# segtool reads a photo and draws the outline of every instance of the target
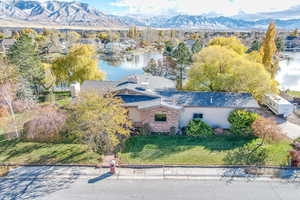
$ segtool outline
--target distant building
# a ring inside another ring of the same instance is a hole
[[[300,51],[300,37],[294,36],[287,36],[285,41],[286,51]]]

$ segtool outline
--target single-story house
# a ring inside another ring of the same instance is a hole
[[[229,128],[230,125],[227,119],[231,111],[238,109],[254,110],[259,108],[257,101],[248,93],[202,92],[192,92],[178,91],[176,90],[174,81],[161,77],[144,74],[145,75],[132,75],[120,81],[86,81],[82,84],[80,89],[81,91],[96,90],[101,92],[114,91],[124,101],[124,105],[128,110],[129,117],[133,122],[136,127],[141,127],[145,124],[149,125],[153,132],[169,132],[172,127],[174,127],[178,130],[183,127],[187,126],[189,121],[196,118],[201,119],[214,128]]]

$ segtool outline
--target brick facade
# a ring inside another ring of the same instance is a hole
[[[166,107],[161,106],[159,107],[155,107],[143,110],[141,110],[141,116],[143,125],[144,124],[149,124],[153,132],[170,132],[170,128],[173,127],[175,127],[177,131],[178,130],[179,124],[180,110],[178,110]],[[155,114],[166,114],[167,116],[167,121],[165,122],[156,122],[155,119]]]

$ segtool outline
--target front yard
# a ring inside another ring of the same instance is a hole
[[[225,165],[229,164],[224,159],[228,153],[248,143],[255,142],[253,138],[238,138],[221,136],[206,138],[197,138],[181,136],[176,137],[166,136],[153,136],[149,137],[137,136],[129,139],[126,144],[125,150],[119,153],[122,164],[150,164],[197,165]],[[287,141],[280,144],[266,145],[268,156],[266,161],[267,165],[287,165],[287,160],[288,150],[291,149]]]
[[[101,160],[98,160],[102,157],[99,154],[95,153],[88,149],[87,145],[75,144],[58,144],[44,143],[24,142],[18,139],[10,140],[2,140],[2,142],[0,137],[0,163],[3,164],[58,164],[99,164]]]

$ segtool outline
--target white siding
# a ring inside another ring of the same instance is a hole
[[[196,113],[201,113],[203,114],[203,118],[202,120],[208,124],[213,127],[227,128],[231,127],[227,119],[230,113],[230,112],[234,110],[233,108],[220,108],[212,107],[214,108],[200,107],[186,107],[182,110],[180,118],[180,127],[182,127],[187,126],[188,122],[193,119],[193,114]]]

